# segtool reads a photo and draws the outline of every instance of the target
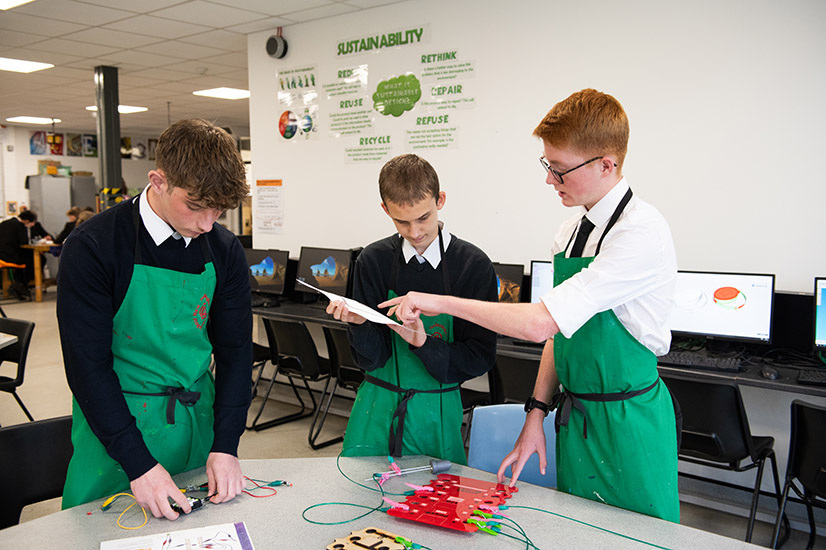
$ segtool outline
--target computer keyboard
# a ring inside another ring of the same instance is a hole
[[[799,370],[798,383],[805,385],[826,386],[826,370]]]
[[[666,366],[683,367],[693,369],[697,369],[728,372],[739,372],[740,366],[740,359],[733,357],[719,357],[709,356],[693,352],[683,351],[672,351],[665,355],[658,358],[658,364]]]

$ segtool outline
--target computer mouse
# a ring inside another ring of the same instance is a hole
[[[776,380],[780,378],[780,373],[773,367],[769,366],[765,366],[761,369],[760,373],[763,378],[771,380]]]

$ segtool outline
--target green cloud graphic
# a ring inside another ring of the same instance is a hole
[[[374,102],[373,109],[384,115],[391,115],[395,117],[401,116],[404,112],[412,109],[421,97],[421,86],[419,81],[415,75],[410,73],[379,82],[376,91],[372,96]]]

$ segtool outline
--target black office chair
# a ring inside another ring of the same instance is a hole
[[[752,436],[739,388],[735,383],[661,376],[681,407],[683,416],[682,439],[679,451],[679,459],[700,465],[740,472],[757,469],[745,541],[751,541],[760,492],[760,488],[766,459],[770,460],[775,487],[775,495],[780,506],[781,496],[776,457],[773,449],[774,437]],[[687,473],[680,473],[685,477],[716,483],[722,482]],[[749,461],[744,465],[740,465],[744,461]]]
[[[36,323],[24,320],[0,317],[0,332],[17,336],[18,342],[0,349],[0,370],[4,362],[15,363],[17,367],[16,376],[14,377],[0,375],[0,391],[11,393],[29,420],[35,421],[15,390],[23,384],[27,355],[35,324]]]
[[[533,394],[534,387],[539,368],[539,356],[531,356],[526,354],[524,357],[498,354],[496,360],[497,369],[499,373],[501,384],[496,403],[517,403],[524,404]]]
[[[331,327],[324,326],[323,328],[332,374],[335,379],[335,386],[328,394],[323,409],[319,409],[313,422],[315,428],[314,437],[318,437],[328,413],[335,393],[335,388],[339,388],[356,393],[364,379],[364,371],[358,367],[353,357],[345,328]],[[327,445],[343,441],[343,436],[339,436],[319,445]]]
[[[252,385],[251,391],[253,399],[256,396],[258,387],[263,377],[265,367],[267,363],[271,361],[272,355],[271,348],[257,343],[253,341],[253,347],[252,370],[254,378]],[[256,369],[258,369],[257,375],[255,373]]]
[[[71,442],[71,416],[62,417],[38,421],[0,428],[0,485],[3,489],[3,494],[0,500],[0,530],[18,524],[23,506],[61,496],[63,491],[68,466],[73,450]]]
[[[784,488],[772,539],[772,548],[778,548],[778,536],[790,488],[804,501],[807,510],[810,532],[806,549],[810,550],[815,543],[816,531],[812,506],[826,509],[826,445],[823,428],[826,424],[826,407],[814,405],[795,399],[791,405],[791,427],[790,446]],[[803,489],[794,484],[795,480],[799,482]]]
[[[314,341],[305,324],[300,321],[286,321],[264,318],[263,320],[270,344],[271,357],[276,367],[258,411],[250,427],[252,430],[258,431],[289,422],[316,415],[318,409],[328,392],[332,379],[329,361],[319,356]],[[267,404],[269,396],[275,384],[279,374],[285,375],[301,407],[300,411],[263,422],[258,422]],[[310,381],[315,382],[326,382],[318,403],[309,385]],[[294,380],[301,380],[313,406],[308,407],[298,390]],[[319,446],[313,438],[313,424],[307,438],[312,448],[316,449],[329,443]]]

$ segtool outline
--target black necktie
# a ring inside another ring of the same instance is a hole
[[[594,224],[589,221],[587,217],[583,216],[576,238],[569,257],[581,257],[587,240],[590,234],[594,228]]]

